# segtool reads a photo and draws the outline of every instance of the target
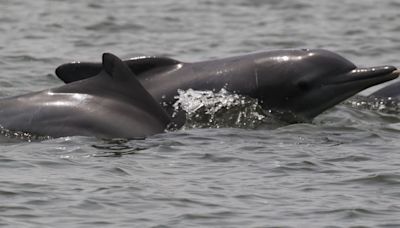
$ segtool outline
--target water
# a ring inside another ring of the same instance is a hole
[[[88,137],[73,137],[43,140],[19,140],[20,135],[0,138],[0,226],[5,227],[400,227],[400,160],[399,149],[400,115],[397,107],[387,110],[378,103],[367,104],[356,99],[337,106],[316,118],[313,122],[283,126],[259,125],[257,117],[245,127],[238,110],[227,115],[238,121],[209,123],[194,118],[194,124],[182,130],[156,135],[145,140],[128,141],[120,140],[106,141]],[[184,61],[204,60],[262,50],[289,48],[324,48],[340,53],[362,67],[389,64],[399,66],[400,40],[400,2],[393,0],[330,1],[304,0],[238,0],[226,1],[208,0],[190,1],[164,0],[111,1],[99,0],[77,1],[55,0],[0,0],[0,96],[8,96],[56,86],[63,84],[54,76],[54,69],[59,64],[75,60],[99,61],[102,53],[108,51],[123,57],[131,57],[139,54],[168,56]],[[245,100],[243,108],[251,116],[258,117],[257,108],[249,101]],[[212,128],[191,128],[199,125]]]

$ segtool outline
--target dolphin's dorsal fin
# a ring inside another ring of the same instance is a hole
[[[74,62],[70,63],[64,64],[56,68],[56,76],[66,83],[77,81],[95,76],[102,70],[102,64],[93,62]],[[129,59],[124,61],[130,69],[135,75],[138,75],[151,70],[158,68],[180,64],[181,62],[174,59],[165,57],[149,56],[145,56],[141,57],[137,57]]]
[[[139,107],[143,110],[147,112],[155,117],[166,126],[170,121],[169,117],[164,110],[159,104],[152,96],[141,84],[135,75],[126,64],[126,62],[121,60],[116,56],[110,53],[104,53],[102,59],[102,67],[103,73],[100,73],[101,76],[104,73],[111,77],[113,81],[128,88],[129,94],[129,99],[132,104]]]
[[[111,77],[116,80],[123,81],[128,79],[135,76],[134,75],[130,70],[119,58],[114,55],[110,53],[104,53],[102,57],[102,67],[105,72]]]
[[[81,80],[92,77],[100,73],[102,69],[102,67],[101,63],[87,62],[73,62],[69,63],[63,64],[56,68],[55,72],[58,78],[65,82],[66,83],[70,83],[72,82]]]

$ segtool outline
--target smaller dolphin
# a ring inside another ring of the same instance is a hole
[[[400,100],[400,81],[398,81],[380,89],[371,94],[369,97],[384,98],[391,98],[395,99]],[[399,70],[398,72],[400,72]]]
[[[163,132],[170,120],[162,108],[142,86],[128,67],[117,57],[106,52],[102,58],[102,69],[96,76],[68,84],[57,88],[6,98],[0,99],[0,124],[3,128],[15,131],[20,131],[38,135],[55,137],[72,136],[94,136],[102,138],[140,138]]]

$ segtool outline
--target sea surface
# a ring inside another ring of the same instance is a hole
[[[0,227],[265,227],[400,227],[400,112],[397,106],[389,110],[382,103],[370,104],[356,98],[338,105],[315,118],[313,122],[288,125],[267,123],[257,112],[256,102],[233,94],[190,91],[181,91],[180,104],[197,104],[183,129],[156,135],[143,140],[105,140],[88,137],[71,137],[52,139],[33,139],[22,135],[4,134],[0,139]],[[392,65],[400,67],[400,1],[394,0],[206,0],[190,1],[168,0],[94,0],[78,1],[56,0],[0,0],[0,97],[14,95],[62,85],[53,72],[59,64],[73,61],[100,61],[102,52],[111,52],[123,58],[145,55],[162,55],[184,61],[207,60],[258,51],[293,48],[323,48],[339,53],[360,66]],[[227,105],[224,112],[217,115],[219,104]],[[380,86],[361,93],[366,95]],[[204,113],[195,113],[200,106]]]

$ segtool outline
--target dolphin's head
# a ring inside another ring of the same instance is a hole
[[[262,57],[261,56],[255,60],[257,70],[255,74],[259,93],[258,95],[264,108],[278,111],[286,114],[290,112],[289,119],[285,116],[285,120],[290,121],[307,121],[333,106],[367,88],[398,77],[398,72],[395,72],[396,68],[392,66],[384,66],[364,68],[358,68],[351,62],[339,55],[322,49],[303,49],[301,50],[291,50],[275,52]]]

